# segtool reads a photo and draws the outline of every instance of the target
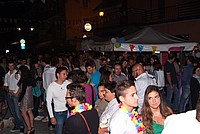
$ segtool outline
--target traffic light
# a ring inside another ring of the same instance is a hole
[[[23,39],[20,40],[21,49],[24,50],[25,48],[25,40]]]

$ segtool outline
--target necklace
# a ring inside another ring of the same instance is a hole
[[[128,111],[123,105],[124,104],[120,104],[119,107],[119,108],[129,115],[129,116],[131,119],[131,120],[134,124],[138,132],[138,134],[143,134],[145,130],[145,126],[143,124],[140,116],[137,111],[133,110],[131,111],[133,112]]]
[[[87,103],[83,103],[78,105],[71,111],[71,115],[75,115],[77,112],[81,112],[91,110],[92,109],[92,105],[90,105]]]

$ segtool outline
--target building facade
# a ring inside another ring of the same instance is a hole
[[[193,41],[200,42],[200,32],[198,29],[200,26],[199,20],[200,14],[198,10],[200,6],[200,1],[196,0],[133,0],[99,0],[95,1],[89,0],[68,0],[66,3],[66,36],[69,41],[77,42],[77,40],[82,38],[83,34],[88,34],[88,36],[98,36],[106,38],[107,37],[123,36],[134,32],[140,28],[150,26],[161,32],[163,32],[188,39]],[[82,25],[86,22],[90,22],[93,26],[93,30],[89,33],[85,32]],[[104,16],[101,17],[97,14],[101,11],[104,11]],[[87,7],[84,7],[84,1],[87,1]],[[80,45],[80,39],[78,43]]]

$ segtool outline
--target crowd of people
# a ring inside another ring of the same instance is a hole
[[[200,131],[200,68],[199,59],[191,55],[186,56],[184,66],[180,65],[178,57],[173,53],[169,53],[165,63],[161,63],[160,59],[156,54],[148,55],[129,53],[124,54],[110,53],[106,54],[98,52],[69,52],[67,53],[38,55],[22,56],[23,58],[13,55],[1,55],[0,72],[0,115],[4,106],[8,106],[14,121],[14,127],[9,131],[31,134],[35,133],[34,121],[37,120],[47,121],[49,128],[54,130],[55,134],[79,134],[83,133],[100,134],[159,134],[164,134],[193,132],[194,133]],[[191,119],[189,123],[193,123],[197,127],[193,129],[187,127],[182,129],[181,126],[174,125],[174,121],[185,118]],[[47,117],[40,116],[39,109],[46,109],[47,113]]]

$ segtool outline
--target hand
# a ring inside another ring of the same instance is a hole
[[[11,94],[14,94],[14,91],[13,90],[9,90],[7,91]]]
[[[106,127],[104,128],[99,128],[98,130],[98,134],[109,134],[108,128]]]
[[[173,85],[170,85],[171,90],[173,90]]]
[[[56,125],[57,124],[55,116],[54,118],[53,116],[50,120],[53,125]]]
[[[19,92],[15,93],[12,93],[16,96],[14,97],[17,97],[19,96]]]

